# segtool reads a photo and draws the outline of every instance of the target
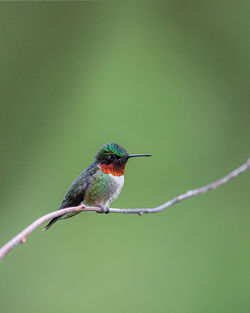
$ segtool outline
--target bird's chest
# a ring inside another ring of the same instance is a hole
[[[112,190],[111,194],[113,195],[112,198],[112,200],[117,198],[119,195],[121,191],[124,184],[124,177],[123,175],[119,176],[113,176],[112,174],[108,174],[109,177]]]
[[[124,182],[124,177],[123,175],[119,176],[114,176],[111,174],[106,174],[101,171],[94,177],[91,186],[88,191],[85,198],[85,202],[91,205],[99,205],[103,207],[107,206],[114,200],[118,197],[122,189]]]

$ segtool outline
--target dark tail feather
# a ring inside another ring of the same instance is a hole
[[[52,219],[43,229],[43,231],[45,231],[49,229],[59,218],[60,217],[56,217]]]

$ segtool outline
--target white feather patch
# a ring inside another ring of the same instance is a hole
[[[111,178],[114,184],[116,184],[116,190],[113,196],[112,195],[112,199],[111,201],[115,200],[119,195],[121,191],[124,184],[124,175],[118,176],[114,176],[110,173],[111,174],[108,174]]]

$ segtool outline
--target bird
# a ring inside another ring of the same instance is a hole
[[[120,145],[116,143],[105,143],[98,151],[95,156],[94,162],[85,169],[73,182],[68,189],[62,202],[58,210],[70,207],[81,205],[99,207],[101,208],[101,212],[107,212],[110,205],[119,195],[124,185],[124,177],[125,169],[128,159],[135,157],[146,157],[153,156],[150,154],[130,154]],[[68,213],[62,216],[51,219],[49,223],[45,226],[44,230],[48,230],[54,223],[60,219],[64,219],[72,217],[81,212],[71,212],[73,213]]]

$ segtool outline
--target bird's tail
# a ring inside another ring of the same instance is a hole
[[[66,219],[74,216],[82,212],[70,212],[72,213],[67,213],[61,216],[53,218],[43,229],[43,231],[45,231],[49,229],[58,219]],[[60,206],[59,210],[63,208],[63,207],[61,208]]]
[[[45,231],[49,229],[59,218],[60,217],[56,217],[52,219],[43,229],[43,231]]]

